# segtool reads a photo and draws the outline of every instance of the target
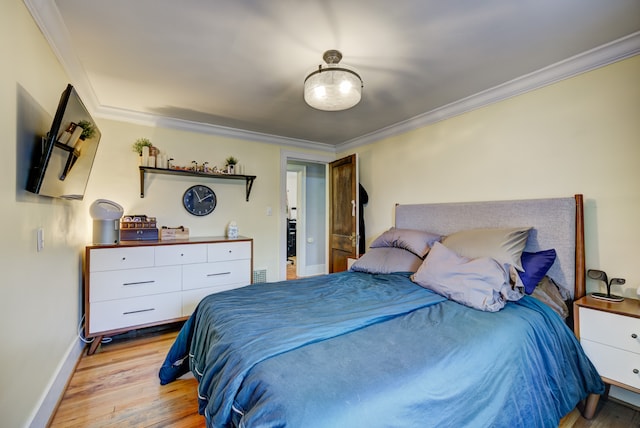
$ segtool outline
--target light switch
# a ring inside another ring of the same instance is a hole
[[[44,232],[43,228],[38,228],[37,231],[37,251],[39,252],[43,250],[44,248]]]

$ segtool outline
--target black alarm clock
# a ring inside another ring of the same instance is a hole
[[[194,185],[185,191],[182,201],[185,208],[190,214],[198,216],[204,216],[209,214],[214,211],[217,203],[216,195],[212,189],[203,185]]]

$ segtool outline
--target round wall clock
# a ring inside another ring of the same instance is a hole
[[[204,216],[209,214],[214,211],[217,203],[217,199],[215,194],[211,188],[203,185],[195,185],[186,190],[183,196],[183,205],[188,212],[197,216]]]

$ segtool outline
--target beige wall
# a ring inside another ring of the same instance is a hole
[[[370,202],[364,211],[367,222],[368,241],[393,224],[394,203],[411,203],[558,197],[582,193],[586,199],[586,267],[606,270],[610,276],[627,278],[624,295],[633,296],[640,285],[640,267],[637,248],[640,237],[640,72],[640,55],[629,59],[463,115],[359,148],[361,180],[368,192]],[[588,281],[588,291],[595,291],[598,282]]]
[[[126,214],[144,214],[156,217],[160,226],[176,227],[181,225],[189,228],[191,236],[223,236],[228,223],[235,220],[238,225],[240,234],[254,238],[254,269],[267,269],[267,280],[272,281],[279,279],[278,258],[275,249],[279,242],[280,170],[280,146],[163,128],[155,128],[113,121],[101,120],[99,124],[103,135],[84,200],[91,201],[100,198],[113,200],[123,206]],[[223,167],[225,159],[231,155],[237,158],[246,174],[257,175],[248,201],[246,201],[245,181],[235,180],[205,179],[171,175],[145,174],[145,198],[140,198],[140,186],[137,155],[131,150],[131,146],[138,137],[146,137],[161,150],[166,152],[173,158],[176,165],[189,165],[193,160]],[[205,184],[213,189],[217,197],[217,206],[212,214],[202,217],[191,216],[182,206],[182,196],[186,189],[195,184]],[[87,236],[91,236],[92,223],[90,218],[84,226]],[[272,217],[266,214],[268,206],[272,208]]]
[[[0,425],[17,427],[25,424],[74,341],[80,310],[80,249],[85,240],[85,234],[76,229],[76,223],[84,217],[80,204],[39,198],[24,192],[24,183],[18,182],[25,164],[19,164],[23,151],[19,124],[29,126],[37,124],[24,124],[41,112],[52,115],[67,81],[67,77],[21,1],[12,0],[0,2],[0,50],[3,59],[0,70],[0,145],[2,152],[0,159],[0,197],[2,201],[2,229],[0,267],[2,278],[0,282]],[[40,226],[46,231],[45,251],[36,253],[36,231]]]
[[[82,313],[82,283],[81,256],[85,246],[92,242],[92,220],[88,213],[89,205],[97,198],[113,200],[123,206],[126,213],[156,216],[160,225],[189,227],[192,236],[219,236],[224,234],[227,223],[234,219],[237,223],[241,234],[254,238],[254,269],[267,269],[267,281],[279,280],[278,244],[284,231],[280,224],[280,159],[283,146],[106,120],[93,114],[102,136],[84,201],[65,201],[36,196],[24,191],[24,168],[28,167],[24,144],[32,144],[23,128],[49,126],[60,96],[69,79],[21,1],[11,0],[0,4],[0,42],[5,61],[0,69],[0,101],[2,108],[0,119],[0,144],[3,150],[0,186],[3,222],[0,294],[0,386],[0,425],[16,427],[28,424],[61,368],[78,349],[77,329]],[[249,202],[245,200],[245,181],[202,179],[164,175],[147,175],[145,199],[139,197],[138,157],[130,148],[138,137],[147,137],[157,146],[171,155],[177,164],[188,164],[193,160],[221,166],[229,155],[237,156],[245,172],[256,176]],[[214,213],[205,217],[190,216],[182,207],[181,198],[186,188],[197,183],[208,184],[217,194],[218,204]],[[45,249],[41,252],[36,252],[36,231],[41,227],[45,234]],[[286,152],[320,153],[287,147]],[[267,207],[272,207],[272,216],[267,216]]]
[[[97,198],[111,199],[123,205],[127,213],[155,215],[161,225],[190,227],[193,236],[221,235],[228,221],[236,220],[241,234],[255,237],[255,268],[266,268],[271,281],[277,279],[280,200],[280,155],[282,147],[188,132],[96,119],[103,135],[84,202],[69,202],[36,197],[21,189],[22,148],[16,124],[24,118],[18,106],[25,99],[52,116],[62,90],[69,80],[20,0],[0,2],[0,47],[5,60],[0,68],[0,143],[2,147],[0,191],[4,224],[1,247],[0,318],[0,411],[3,426],[21,426],[28,423],[57,372],[77,342],[76,330],[81,314],[81,251],[91,240],[91,223],[87,206]],[[369,238],[392,225],[394,203],[546,197],[584,193],[587,199],[587,266],[603,268],[613,275],[627,278],[630,293],[640,282],[635,245],[640,235],[637,219],[640,209],[640,142],[640,92],[640,57],[635,58],[424,128],[359,148],[361,177],[371,199],[365,210]],[[218,206],[212,215],[197,219],[185,213],[180,201],[184,189],[201,180],[181,177],[154,175],[147,182],[145,199],[140,198],[136,155],[129,148],[138,137],[146,137],[181,163],[198,160],[220,165],[229,154],[238,157],[248,173],[258,175],[249,202],[244,201],[244,182],[210,180],[209,184],[218,194]],[[45,229],[46,249],[36,253],[35,236],[38,228]],[[273,217],[266,216],[266,207],[273,207]]]

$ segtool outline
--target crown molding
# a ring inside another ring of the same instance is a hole
[[[510,98],[547,86],[560,81],[640,54],[640,32],[636,32],[620,39],[582,53],[486,90],[406,120],[345,142],[336,146],[339,152],[351,149],[410,131]]]
[[[313,150],[335,154],[335,145],[292,138],[221,126],[172,118],[101,105],[98,101],[97,97],[78,58],[73,50],[70,36],[54,0],[23,0],[26,6],[64,69],[70,77],[76,90],[80,95],[88,110],[96,117],[151,126],[162,126],[175,129],[225,137],[241,139]]]
[[[640,31],[622,38],[483,91],[411,118],[336,145],[307,140],[297,139],[227,127],[183,120],[100,105],[86,73],[72,48],[70,36],[54,0],[23,0],[64,69],[74,82],[74,86],[90,111],[98,117],[153,126],[159,125],[182,130],[220,136],[321,151],[334,154],[378,141],[457,116],[470,111],[547,86],[557,82],[616,62],[640,54]]]
[[[301,149],[306,149],[335,154],[335,145],[292,138],[246,130],[168,117],[118,108],[101,106],[95,111],[96,116],[105,119],[134,123],[147,126],[156,126],[204,134],[259,142],[293,147]]]
[[[92,113],[98,109],[99,103],[92,86],[82,65],[74,51],[69,32],[56,5],[54,0],[23,0],[23,1],[48,43],[64,70],[73,81],[73,86],[81,97],[88,110]]]

